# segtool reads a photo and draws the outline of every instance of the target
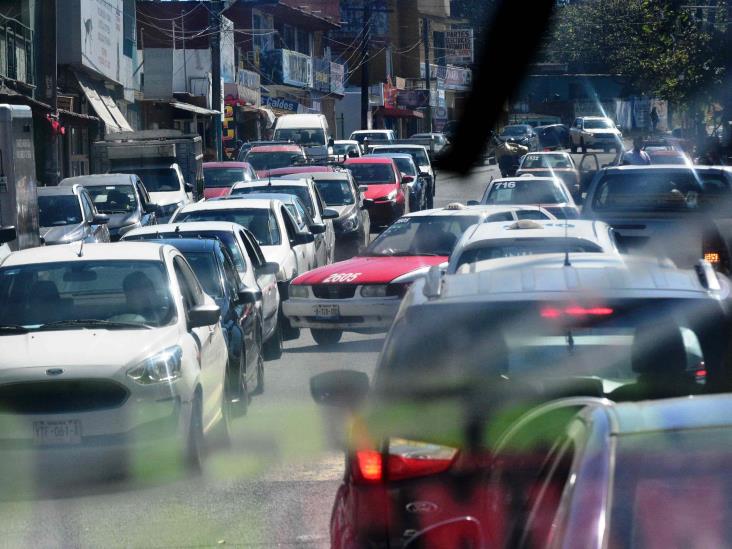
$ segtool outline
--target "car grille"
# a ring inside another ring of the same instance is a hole
[[[92,411],[116,408],[124,404],[129,395],[128,390],[123,386],[115,382],[104,380],[59,380],[57,381],[46,381],[13,383],[0,386],[0,413],[25,414],[55,414]]]
[[[594,136],[596,138],[606,139],[610,139],[614,138],[614,134],[610,133],[595,133]]]
[[[349,299],[354,297],[357,286],[352,284],[348,285],[316,285],[312,286],[312,290],[315,297],[322,299]]]
[[[396,296],[402,298],[406,293],[410,285],[406,283],[395,283],[387,285],[387,296]]]

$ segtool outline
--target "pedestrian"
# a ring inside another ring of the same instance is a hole
[[[659,120],[659,117],[658,112],[656,106],[653,106],[650,113],[650,118],[652,127],[652,131],[654,134],[656,133]]]
[[[643,150],[643,139],[640,137],[635,137],[633,141],[633,148],[628,151],[624,151],[621,164],[626,165],[648,165],[651,163],[650,158],[647,153]]]

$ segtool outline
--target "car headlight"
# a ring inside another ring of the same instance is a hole
[[[143,362],[127,371],[127,376],[138,383],[144,385],[174,381],[181,376],[182,356],[182,350],[180,346],[173,346],[144,360]]]
[[[398,190],[394,189],[385,197],[386,200],[390,200],[390,201],[395,199],[397,195],[397,191]]]
[[[338,226],[342,231],[347,232],[355,230],[358,226],[358,221],[357,212],[338,222]]]
[[[309,298],[309,293],[308,286],[302,285],[296,285],[290,284],[289,289],[289,297],[294,298]]]
[[[362,297],[370,298],[377,297],[386,297],[387,293],[387,285],[363,285],[360,292]]]

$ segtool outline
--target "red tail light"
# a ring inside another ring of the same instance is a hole
[[[585,316],[608,316],[614,314],[614,309],[607,307],[590,307],[570,306],[565,308],[547,307],[541,309],[540,314],[543,318],[558,318],[565,315],[574,317]]]
[[[448,470],[454,461],[457,454],[457,449],[445,446],[402,439],[392,438],[389,443],[389,450],[386,456],[386,467],[384,467],[384,457],[381,452],[374,450],[362,450],[356,451],[353,467],[354,479],[359,482],[368,483],[376,483],[386,480],[401,480],[437,474]]]

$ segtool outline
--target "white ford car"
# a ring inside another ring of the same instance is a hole
[[[200,467],[205,445],[211,436],[228,438],[229,405],[224,396],[227,351],[216,304],[202,289],[187,261],[174,247],[150,243],[118,243],[42,247],[12,253],[0,263],[0,445],[4,450],[33,451],[78,463],[87,460],[115,460],[133,449],[157,453],[166,447],[182,457],[182,462],[195,471]]]

